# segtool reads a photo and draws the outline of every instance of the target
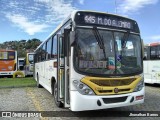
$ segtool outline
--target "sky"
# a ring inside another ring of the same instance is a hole
[[[133,19],[137,21],[141,32],[141,37],[144,41],[144,43],[160,42],[160,0],[0,0],[0,43],[7,41],[22,40],[26,40],[34,38],[38,38],[42,41],[44,41],[57,26],[74,10],[91,10],[111,13],[120,15],[128,17]]]

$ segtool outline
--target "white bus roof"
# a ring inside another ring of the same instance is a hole
[[[63,26],[65,22],[69,20],[69,19],[74,20],[75,14],[78,12],[90,12],[101,13],[106,14],[113,15],[125,18],[132,20],[133,20],[133,19],[123,16],[115,14],[113,14],[105,12],[96,11],[84,10],[75,10],[71,12],[70,15],[61,22],[56,29],[54,29],[52,33],[38,46],[35,50],[35,51],[39,48],[41,47],[41,44],[42,46],[45,41],[46,43],[46,39],[47,40],[58,30]]]

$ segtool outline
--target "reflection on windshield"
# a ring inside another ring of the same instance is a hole
[[[121,32],[115,32],[103,30],[98,30],[101,37],[103,41],[102,41],[104,48],[99,45],[97,38],[92,29],[77,29],[76,32],[77,37],[76,41],[75,54],[75,65],[77,69],[83,72],[91,73],[96,74],[113,74],[111,75],[120,74],[132,74],[142,70],[142,66],[141,51],[140,37],[136,35],[132,34],[129,34],[128,38],[126,41],[125,37],[127,33]]]

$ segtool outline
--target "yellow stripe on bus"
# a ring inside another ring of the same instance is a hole
[[[87,85],[98,95],[106,95],[117,94],[121,94],[133,92],[134,89],[141,79],[141,77],[140,76],[136,76],[134,77],[130,77],[114,78],[108,78],[92,77],[84,77],[81,81]],[[115,94],[115,89],[118,89],[118,92],[116,93]]]

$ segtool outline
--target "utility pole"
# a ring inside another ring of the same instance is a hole
[[[115,0],[115,12],[117,15],[117,1]]]

